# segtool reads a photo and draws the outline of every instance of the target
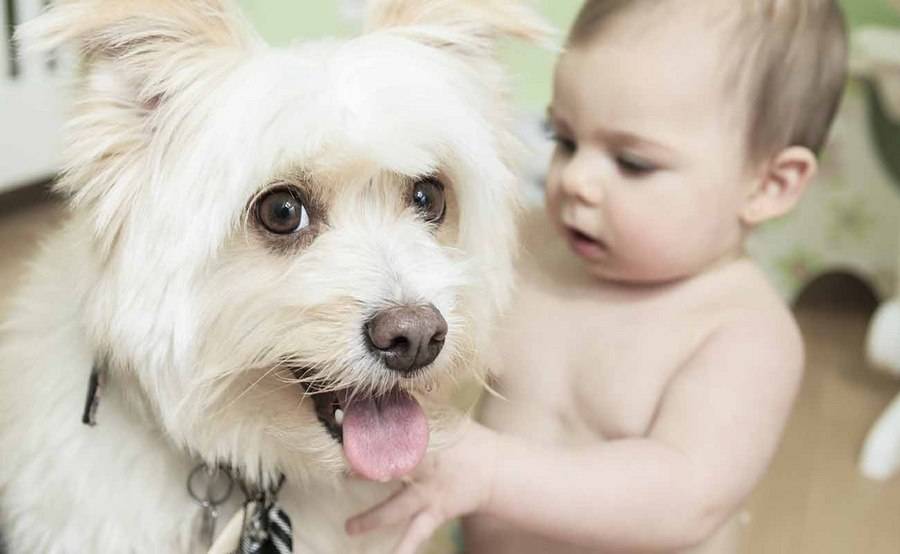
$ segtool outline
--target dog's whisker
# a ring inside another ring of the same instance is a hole
[[[282,368],[283,364],[276,364],[271,367],[233,399],[232,399],[219,410],[219,412],[225,411],[243,398],[263,381],[268,376]]]

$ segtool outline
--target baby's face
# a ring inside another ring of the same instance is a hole
[[[742,233],[739,212],[753,185],[745,154],[745,122],[736,105],[741,103],[727,97],[723,83],[720,34],[704,31],[705,22],[697,15],[675,13],[651,23],[630,14],[610,23],[599,38],[565,52],[558,64],[549,117],[558,142],[547,181],[547,208],[551,219],[594,275],[607,279],[632,282],[663,282],[695,274],[740,252]]]

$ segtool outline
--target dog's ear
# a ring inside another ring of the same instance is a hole
[[[68,196],[73,206],[89,215],[102,249],[107,251],[120,229],[128,207],[145,183],[147,172],[142,168],[147,159],[152,135],[168,121],[179,122],[209,88],[203,85],[223,75],[223,69],[238,63],[259,39],[248,27],[230,0],[56,0],[47,11],[18,29],[17,38],[25,49],[36,51],[75,51],[79,63],[76,75],[79,82],[73,93],[74,109],[67,128],[63,168],[56,188]]]
[[[551,47],[555,31],[525,0],[369,0],[367,7],[366,28],[370,31],[394,28],[418,29],[417,36],[434,46],[448,47],[470,54],[478,55],[492,52],[497,39],[506,37],[519,39]]]
[[[72,46],[76,49],[89,72],[95,67],[106,65],[122,84],[131,86],[136,97],[122,100],[138,101],[144,107],[153,107],[163,98],[185,84],[186,71],[196,69],[197,63],[213,52],[245,48],[255,37],[235,14],[229,0],[56,0],[43,15],[21,26],[17,32],[17,38],[26,49],[43,51]]]

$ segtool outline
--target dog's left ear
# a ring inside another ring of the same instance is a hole
[[[369,0],[367,7],[366,27],[368,31],[396,28],[407,28],[411,31],[415,30],[417,38],[434,46],[451,48],[469,55],[492,54],[497,39],[509,37],[536,43],[552,49],[555,30],[524,0]]]

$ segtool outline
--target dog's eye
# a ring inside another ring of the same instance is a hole
[[[441,222],[445,216],[446,206],[444,188],[443,184],[434,178],[429,177],[416,182],[413,187],[411,198],[411,203],[421,215],[425,221],[436,224]]]
[[[262,225],[270,232],[281,235],[294,233],[301,230],[309,225],[309,217],[307,211],[299,197],[299,193],[290,189],[279,189],[270,192],[261,198],[257,205],[257,216]]]

